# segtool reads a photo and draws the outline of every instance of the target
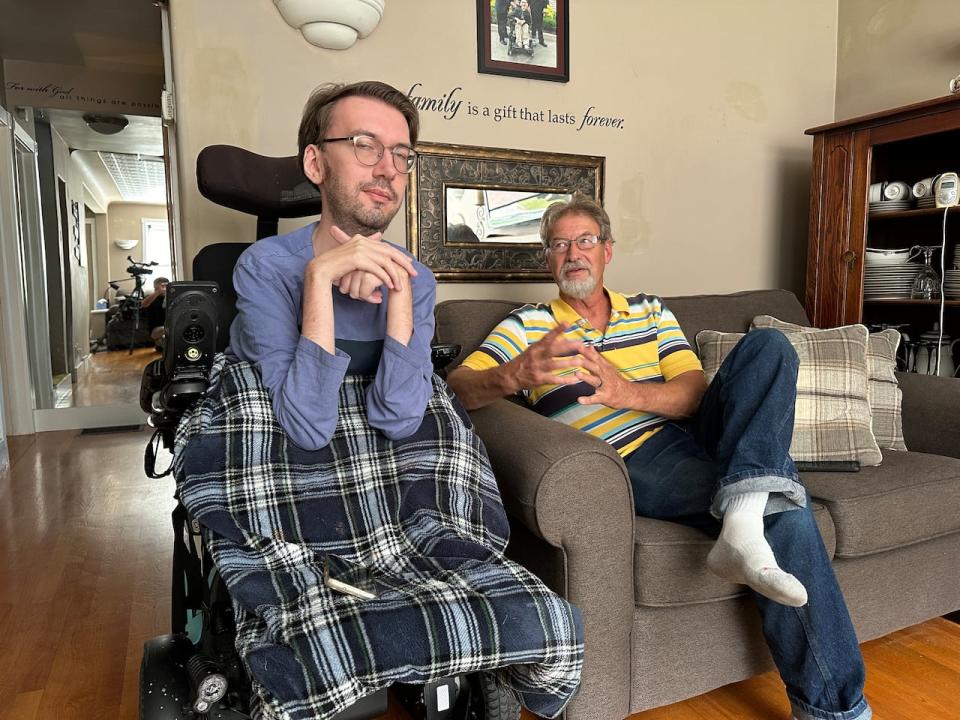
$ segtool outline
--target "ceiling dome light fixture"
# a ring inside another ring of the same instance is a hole
[[[129,124],[129,120],[125,117],[120,115],[112,115],[89,113],[83,114],[83,119],[91,130],[100,134],[107,135],[113,135],[119,133]]]
[[[326,49],[344,50],[354,45],[359,38],[366,38],[378,25],[383,14],[386,0],[273,0],[284,20],[292,27],[300,30],[304,38],[313,45]]]

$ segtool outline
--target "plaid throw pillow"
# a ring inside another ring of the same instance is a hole
[[[868,399],[867,352],[868,331],[862,326],[851,326],[814,333],[790,333],[785,335],[798,353],[800,362],[798,375],[794,430],[790,451],[793,460],[808,462],[836,460],[856,460],[863,466],[879,465],[883,457],[871,430],[871,413]],[[712,380],[724,359],[742,337],[743,333],[724,333],[703,329],[696,337],[699,353],[708,381]]]
[[[896,354],[901,338],[900,334],[895,328],[869,334],[867,350],[868,386],[868,396],[872,414],[872,430],[880,449],[906,451],[902,428],[902,394],[896,376]],[[753,319],[751,327],[772,327],[785,333],[796,332],[821,332],[817,329],[785,322],[768,315],[759,315]]]

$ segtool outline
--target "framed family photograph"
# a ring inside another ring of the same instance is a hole
[[[408,184],[406,201],[408,248],[443,281],[487,281],[498,282],[550,280],[539,235],[539,222],[550,203],[570,198],[577,191],[603,203],[604,157],[430,143],[417,143],[418,164]]]
[[[569,0],[477,0],[477,28],[478,72],[561,82],[569,81]]]

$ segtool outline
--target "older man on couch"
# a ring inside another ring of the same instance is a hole
[[[536,411],[594,435],[611,444],[624,459],[633,486],[636,514],[695,526],[719,535],[707,561],[714,574],[753,588],[763,620],[763,630],[798,720],[826,719],[865,720],[873,715],[863,695],[865,669],[850,618],[789,451],[793,426],[798,360],[795,352],[780,332],[765,330],[751,332],[731,352],[708,388],[699,360],[691,350],[675,318],[658,297],[644,294],[624,295],[603,287],[603,274],[614,253],[610,219],[600,205],[577,194],[570,201],[550,206],[541,221],[541,237],[549,267],[559,287],[560,297],[548,304],[526,305],[507,316],[449,378],[449,383],[468,410],[482,407],[501,397],[520,393]]]

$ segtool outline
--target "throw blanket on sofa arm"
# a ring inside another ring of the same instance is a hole
[[[392,442],[367,425],[364,394],[369,378],[348,375],[340,390],[338,427],[328,447],[309,453],[292,444],[275,420],[268,393],[254,367],[247,363],[225,364],[221,356],[214,367],[210,392],[183,420],[177,432],[174,466],[181,502],[202,525],[211,555],[234,598],[238,651],[253,675],[256,712],[263,717],[295,720],[330,717],[359,698],[398,681],[414,683],[480,670],[495,671],[499,681],[511,685],[527,708],[541,716],[556,717],[578,688],[582,659],[582,624],[578,611],[523,568],[503,558],[509,528],[488,460],[465,412],[438,376],[422,425],[414,437]],[[321,565],[327,553],[368,569],[380,591],[375,600],[360,600],[325,587]]]

